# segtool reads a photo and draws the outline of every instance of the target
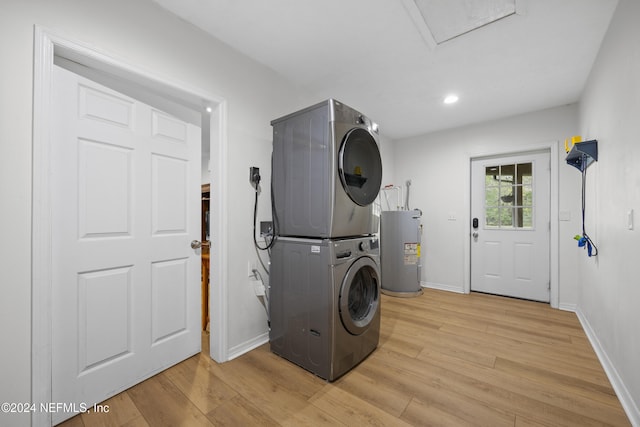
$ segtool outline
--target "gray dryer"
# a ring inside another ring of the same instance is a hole
[[[281,236],[329,238],[338,238],[373,234],[377,232],[378,224],[373,214],[373,203],[379,193],[382,177],[382,164],[377,138],[377,125],[361,113],[333,99],[323,102],[272,121],[273,132],[272,184],[273,219],[276,233]]]

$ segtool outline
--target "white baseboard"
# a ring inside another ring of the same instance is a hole
[[[464,293],[464,289],[462,287],[458,286],[449,285],[430,282],[421,281],[421,287],[446,291],[458,293]]]
[[[635,427],[640,427],[640,411],[633,398],[598,339],[587,319],[579,308],[575,308],[575,312],[599,360],[602,365],[609,380],[623,408],[631,423]]]
[[[574,304],[560,303],[558,307],[559,310],[572,312],[576,312],[577,306],[578,305]]]
[[[262,345],[269,342],[269,334],[270,333],[266,332],[252,339],[230,348],[229,348],[227,361],[232,360]]]

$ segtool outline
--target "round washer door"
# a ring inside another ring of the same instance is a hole
[[[341,284],[339,299],[340,317],[345,328],[353,335],[359,335],[365,332],[377,313],[379,304],[379,276],[376,264],[370,257],[361,257],[354,262],[349,268]]]
[[[377,142],[371,133],[362,128],[352,128],[345,136],[341,144],[339,155],[339,174],[344,189],[353,202],[361,206],[367,206],[375,200],[380,190],[382,179],[382,165],[380,153]]]

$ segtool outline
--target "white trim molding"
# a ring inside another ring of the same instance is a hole
[[[228,354],[228,360],[234,359],[264,344],[269,342],[269,333],[267,332],[256,337],[239,344],[229,349]]]
[[[574,312],[575,314],[577,305],[576,304],[561,303],[558,307],[559,310],[573,312]]]
[[[621,378],[600,342],[595,332],[578,306],[575,312],[606,374],[625,412],[633,426],[640,426],[640,410],[634,401],[633,397]]]
[[[445,291],[462,294],[465,293],[464,287],[454,285],[442,284],[438,283],[421,281],[420,283],[421,287],[426,288]]]

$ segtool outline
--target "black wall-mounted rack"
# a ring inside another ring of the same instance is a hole
[[[592,163],[598,160],[598,153],[597,140],[590,140],[576,143],[566,157],[566,163],[577,168],[578,170],[583,171]]]

